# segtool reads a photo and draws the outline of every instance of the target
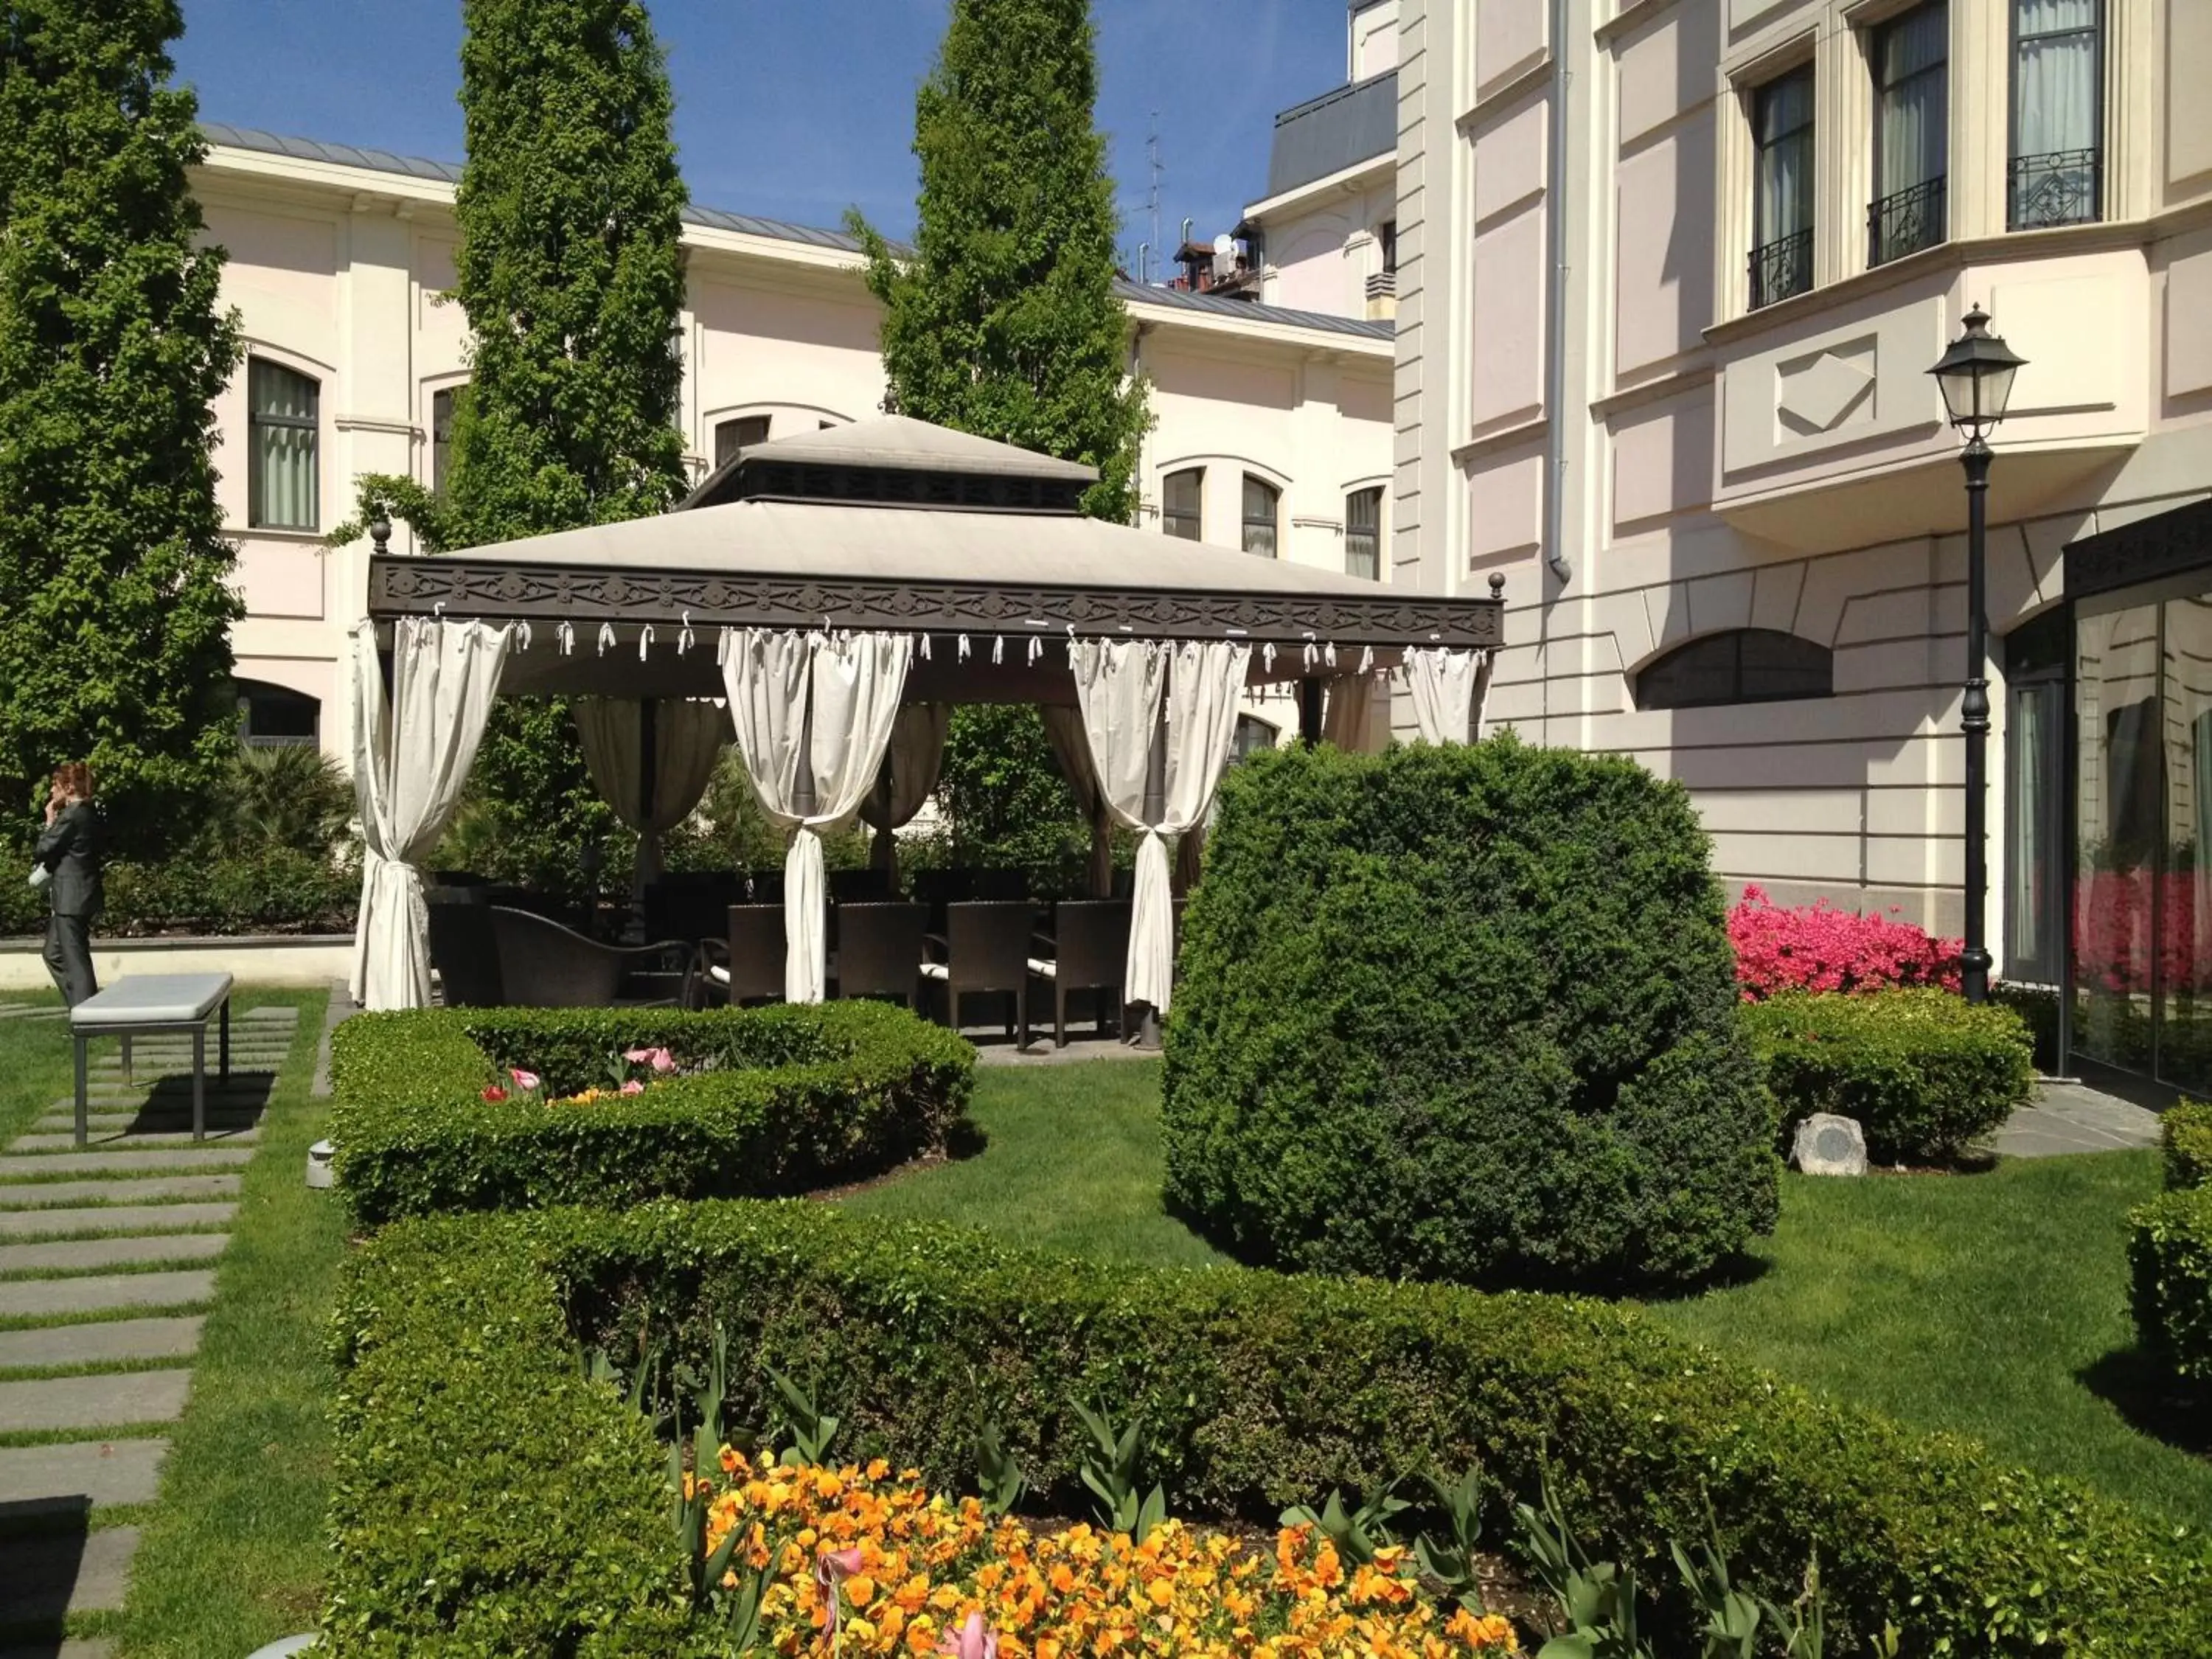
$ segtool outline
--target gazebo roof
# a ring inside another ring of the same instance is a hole
[[[652,518],[567,531],[436,556],[394,556],[378,546],[370,563],[369,611],[374,619],[428,614],[573,626],[580,649],[606,625],[633,647],[648,625],[665,650],[687,625],[696,633],[727,626],[872,629],[985,637],[1246,638],[1298,653],[1308,644],[1392,650],[1414,645],[1492,647],[1500,642],[1502,601],[1408,592],[1333,570],[1259,556],[1078,515],[1073,501],[1096,471],[906,417],[891,416],[748,447],[707,480],[680,510]]]

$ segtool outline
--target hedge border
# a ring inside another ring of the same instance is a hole
[[[435,1211],[528,1209],[562,1204],[622,1207],[653,1199],[786,1195],[869,1176],[944,1146],[963,1117],[973,1082],[974,1049],[963,1038],[888,1004],[858,1002],[691,1012],[666,1010],[430,1009],[356,1016],[337,1029],[332,1043],[335,1176],[357,1219],[368,1225]],[[608,1056],[637,1045],[720,1056],[723,1069],[664,1079],[639,1094],[565,1107],[524,1097],[487,1101],[483,1091],[514,1065],[539,1072],[550,1096],[598,1083]]]
[[[2130,1252],[2131,1306],[2139,1341],[2147,1352],[2176,1377],[2199,1389],[2212,1389],[2212,1105],[2186,1101],[2166,1110],[2160,1122],[2166,1192],[2131,1212]]]
[[[963,1230],[886,1224],[808,1204],[733,1202],[410,1219],[379,1233],[351,1263],[337,1317],[341,1388],[331,1615],[324,1626],[335,1653],[670,1652],[681,1565],[651,1497],[659,1455],[615,1390],[580,1379],[574,1333],[630,1353],[644,1324],[701,1346],[709,1308],[732,1330],[732,1346],[812,1382],[847,1425],[840,1451],[913,1464],[938,1483],[966,1486],[983,1401],[1042,1493],[1073,1496],[1079,1437],[1066,1398],[1098,1395],[1144,1418],[1178,1512],[1265,1516],[1282,1502],[1479,1456],[1492,1478],[1526,1495],[1547,1448],[1569,1509],[1599,1548],[1652,1567],[1644,1582],[1672,1596],[1665,1540],[1702,1537],[1708,1493],[1741,1577],[1775,1595],[1789,1595],[1817,1544],[1839,1652],[1891,1618],[1907,1632],[1903,1654],[2157,1656],[2212,1651],[2212,1557],[2200,1536],[2072,1484],[2005,1467],[1971,1441],[1917,1433],[1813,1395],[1668,1335],[1634,1310],[1586,1299],[1226,1270],[1163,1270],[1036,1257]],[[732,1420],[767,1419],[760,1376],[733,1378]],[[1662,1629],[1687,1633],[1688,1609],[1662,1606]]]

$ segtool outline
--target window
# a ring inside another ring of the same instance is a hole
[[[1639,709],[1677,709],[1828,696],[1832,691],[1832,662],[1828,649],[1809,640],[1771,629],[1747,629],[1709,635],[1686,642],[1646,666],[1636,678],[1635,697]]]
[[[1192,468],[1169,475],[1163,483],[1162,530],[1168,535],[1196,541],[1201,538],[1202,518],[1201,507],[1204,469]]]
[[[447,495],[450,471],[453,422],[459,386],[436,390],[432,396],[431,430],[431,480],[433,494],[441,498]]]
[[[1395,274],[1397,269],[1397,225],[1395,220],[1384,222],[1378,228],[1377,238],[1380,248],[1381,270],[1387,274]]]
[[[2008,227],[2020,229],[2092,222],[2100,217],[2101,53],[2100,0],[2012,0],[2013,58],[2010,156],[2008,173]]]
[[[1374,487],[1354,491],[1346,498],[1345,521],[1345,550],[1346,574],[1369,580],[1380,579],[1380,533],[1382,489]]]
[[[256,358],[249,362],[249,527],[311,530],[319,528],[319,382],[275,362]]]
[[[1881,264],[1942,242],[1947,235],[1948,7],[1945,0],[1931,0],[1881,27],[1872,38],[1875,92],[1875,198],[1869,210],[1869,265]]]
[[[2002,640],[2008,709],[2005,731],[2006,891],[2004,910],[2004,978],[2054,986],[2061,977],[2063,947],[2059,919],[2064,914],[2063,811],[2065,672],[2072,642],[2070,619],[2062,605],[2015,629]]]
[[[1243,546],[1245,552],[1268,558],[1277,557],[1279,550],[1278,511],[1280,490],[1263,479],[1247,473],[1243,480]]]
[[[715,445],[714,465],[717,471],[734,459],[739,449],[767,441],[772,417],[766,416],[749,416],[722,421],[714,428]]]
[[[1814,69],[1808,64],[1757,88],[1753,99],[1754,164],[1753,246],[1750,258],[1750,306],[1753,310],[1808,290],[1812,284],[1814,179]]]
[[[1240,714],[1237,718],[1228,764],[1233,766],[1249,758],[1252,755],[1270,750],[1279,745],[1279,730],[1273,724],[1252,715]]]
[[[313,746],[319,744],[319,705],[317,699],[282,686],[251,680],[236,681],[240,742],[252,747]]]

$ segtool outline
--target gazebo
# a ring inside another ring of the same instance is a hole
[[[720,744],[734,738],[765,811],[792,836],[786,871],[787,996],[818,1001],[826,984],[822,832],[864,813],[884,833],[914,815],[934,784],[947,710],[957,702],[1027,702],[1041,706],[1064,769],[1094,819],[1140,831],[1125,993],[1164,1012],[1172,971],[1170,844],[1201,823],[1231,751],[1239,699],[1249,689],[1294,688],[1304,738],[1364,744],[1383,677],[1405,690],[1425,740],[1464,742],[1474,733],[1503,616],[1499,578],[1486,599],[1432,596],[1084,517],[1078,506],[1096,471],[906,417],[889,416],[744,448],[670,514],[427,557],[391,553],[388,525],[373,526],[368,614],[354,629],[355,774],[367,848],[353,991],[368,1009],[421,1006],[430,998],[426,910],[419,872],[456,806],[495,696],[574,695],[593,780],[626,821],[651,838],[696,805]]]

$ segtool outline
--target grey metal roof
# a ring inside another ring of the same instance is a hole
[[[459,166],[437,161],[203,121],[199,125],[209,143],[456,185],[462,175]],[[1179,290],[1148,287],[1124,279],[1116,282],[1116,292],[1128,303],[1206,312],[1284,325],[1386,339],[1395,337],[1395,324],[1304,312]],[[685,222],[713,228],[854,253],[860,252],[859,240],[842,231],[809,227],[752,215],[691,206],[684,210]]]
[[[1276,118],[1266,194],[1270,198],[1396,150],[1398,134],[1396,73],[1395,69],[1337,88],[1280,112]]]

